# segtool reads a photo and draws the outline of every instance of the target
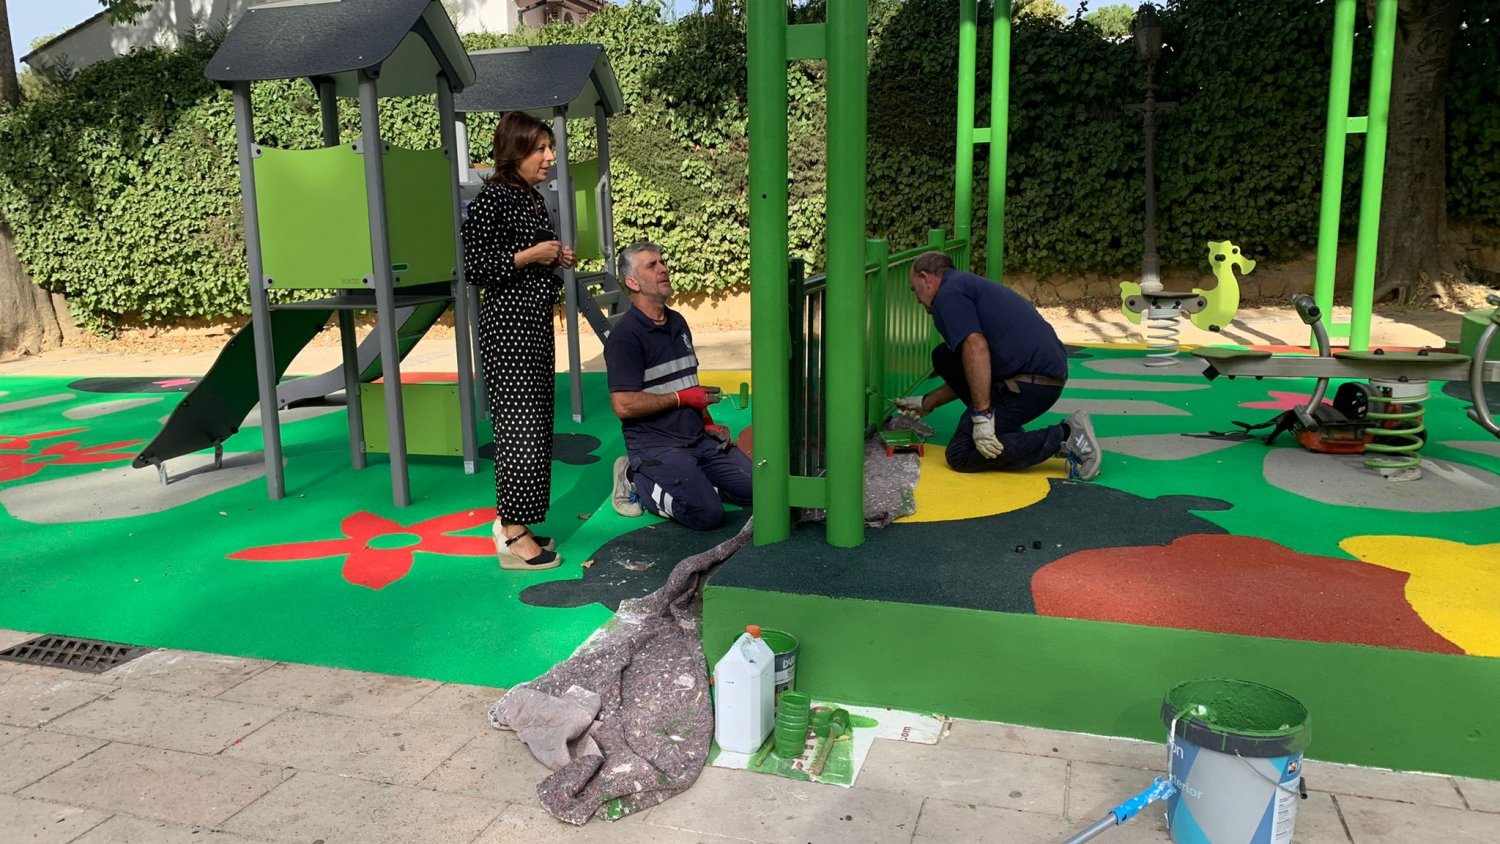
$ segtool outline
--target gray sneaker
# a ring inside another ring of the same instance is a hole
[[[1102,454],[1088,414],[1083,411],[1076,411],[1065,420],[1070,433],[1062,448],[1063,454],[1067,459],[1069,477],[1089,481],[1099,474],[1102,458]]]
[[[629,461],[628,457],[621,456],[615,462],[613,468],[612,506],[619,515],[629,518],[641,517],[644,511],[633,487],[627,476]]]

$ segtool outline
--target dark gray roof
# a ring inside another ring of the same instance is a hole
[[[340,95],[355,95],[358,71],[380,68],[378,91],[382,97],[433,93],[438,70],[446,70],[455,89],[473,83],[474,71],[451,20],[437,0],[281,0],[248,8],[207,65],[207,78],[220,83],[306,77],[333,77]]]
[[[602,46],[591,44],[538,46],[477,51],[470,54],[476,73],[476,81],[455,98],[455,109],[464,112],[486,112],[527,111],[542,119],[551,119],[554,108],[566,105],[568,117],[593,117],[595,104],[602,103],[608,116],[623,109],[623,98]]]

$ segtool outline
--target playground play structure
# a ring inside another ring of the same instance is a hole
[[[361,470],[371,449],[388,451],[395,504],[410,503],[407,452],[462,455],[465,473],[476,472],[478,448],[476,388],[472,352],[477,293],[462,277],[461,206],[481,185],[469,164],[466,113],[524,110],[551,121],[557,136],[558,173],[545,191],[563,239],[579,245],[582,258],[609,256],[613,250],[606,119],[621,108],[621,94],[601,47],[593,44],[466,53],[442,5],[428,0],[394,0],[375,12],[356,4],[304,4],[252,7],[229,34],[207,68],[209,78],[233,89],[253,317],[132,465],[156,466],[165,484],[169,459],[211,447],[221,465],[223,443],[259,403],[268,494],[275,500],[286,494],[277,410],[343,390],[348,414],[351,465]],[[250,85],[259,80],[307,78],[317,92],[323,127],[322,148],[307,150],[274,149],[256,144]],[[618,287],[607,259],[604,272],[588,277],[565,270],[573,416],[583,418],[578,312],[604,337],[619,305]],[[441,127],[442,147],[426,150],[393,149],[380,140],[379,98],[434,93]],[[400,361],[451,306],[458,357],[457,385],[401,384]],[[292,359],[336,313],[345,358],[339,370],[281,383]],[[570,163],[567,158],[567,118],[592,117],[598,129],[598,162]],[[361,140],[340,144],[337,99],[358,97]],[[332,297],[273,304],[272,290],[333,290]],[[353,314],[365,309],[378,315],[374,332],[356,349]],[[416,404],[420,422],[408,432],[407,404]],[[592,284],[602,291],[597,300],[586,291]]]

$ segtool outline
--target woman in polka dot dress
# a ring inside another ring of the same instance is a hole
[[[549,504],[554,407],[555,342],[551,318],[563,287],[555,269],[574,265],[575,252],[557,239],[537,185],[545,181],[555,158],[552,133],[545,123],[521,112],[506,113],[496,127],[493,144],[494,174],[470,206],[462,229],[467,281],[483,289],[478,324],[479,350],[494,426],[497,515],[493,530],[501,569],[548,570],[562,563],[552,539],[532,533],[529,526],[544,521]]]

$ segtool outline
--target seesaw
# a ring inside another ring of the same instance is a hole
[[[1322,403],[1331,379],[1369,379],[1371,389],[1368,393],[1370,430],[1382,439],[1366,446],[1366,450],[1382,455],[1365,461],[1373,469],[1412,469],[1421,461],[1418,453],[1426,438],[1422,421],[1428,381],[1468,381],[1474,403],[1467,415],[1493,436],[1500,437],[1500,430],[1489,411],[1483,387],[1486,382],[1500,381],[1500,361],[1487,360],[1489,348],[1500,326],[1500,308],[1494,313],[1476,345],[1472,359],[1469,355],[1429,351],[1333,351],[1318,307],[1312,297],[1299,293],[1292,300],[1301,320],[1312,329],[1319,350],[1317,355],[1279,354],[1258,350],[1204,347],[1191,352],[1207,364],[1203,374],[1210,381],[1220,376],[1266,378],[1315,378],[1318,383],[1307,403],[1295,409],[1298,421],[1306,430],[1316,432],[1320,424],[1314,412]],[[1500,305],[1500,296],[1489,296],[1490,303]]]

